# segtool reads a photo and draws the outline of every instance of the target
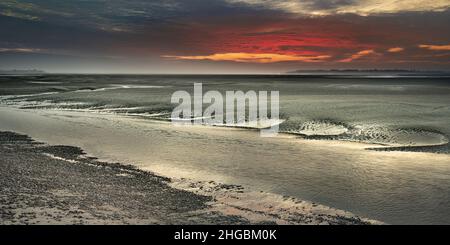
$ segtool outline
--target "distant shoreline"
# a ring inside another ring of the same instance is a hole
[[[0,70],[0,75],[119,75],[154,76],[310,76],[351,75],[387,75],[385,74],[393,75],[416,76],[450,76],[450,71],[440,70],[417,70],[395,69],[329,69],[307,70],[297,70],[282,72],[260,73],[175,73],[119,73],[106,73],[84,72],[49,72],[42,70],[33,69],[23,70],[19,69],[7,70]]]
[[[41,77],[48,76],[46,77],[59,76],[103,76],[118,77],[122,76],[151,77],[166,77],[199,79],[213,77],[222,78],[231,77],[238,77],[243,79],[248,78],[328,78],[326,79],[341,78],[351,79],[355,78],[376,79],[394,79],[401,78],[418,79],[422,78],[437,79],[446,79],[450,78],[450,72],[446,73],[400,73],[396,74],[377,72],[369,73],[358,72],[360,73],[342,72],[326,72],[320,73],[316,72],[284,73],[251,74],[179,74],[175,73],[171,74],[163,73],[160,74],[156,73],[147,73],[149,74],[141,73],[27,73],[17,74],[13,73],[5,74],[0,72],[0,76],[5,77],[12,76],[10,77],[31,76]]]
[[[43,75],[48,74],[47,72],[40,70],[33,69],[27,70],[23,70],[16,69],[12,70],[0,70],[0,75]]]

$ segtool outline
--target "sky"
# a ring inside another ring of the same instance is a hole
[[[40,69],[48,72],[71,73],[205,73],[281,73],[293,70],[360,69],[389,69],[450,70],[450,0],[221,0],[47,0],[0,0],[0,69]]]

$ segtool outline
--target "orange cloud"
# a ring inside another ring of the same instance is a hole
[[[419,45],[420,48],[436,51],[449,51],[450,49],[450,44],[448,45]]]
[[[306,56],[290,55],[286,55],[270,53],[259,53],[261,54],[253,53],[240,53],[218,53],[210,55],[200,56],[174,56],[166,55],[161,57],[166,58],[170,58],[178,60],[200,60],[223,61],[229,61],[251,63],[266,63],[285,62],[289,61],[312,62],[321,62],[332,57],[328,55]]]
[[[395,53],[404,51],[404,48],[400,47],[392,47],[394,48],[389,48],[387,51],[391,53]]]
[[[338,62],[350,62],[354,60],[359,59],[365,56],[378,54],[373,50],[371,49],[369,50],[363,50],[357,53],[352,55],[351,57],[344,59],[343,59]]]

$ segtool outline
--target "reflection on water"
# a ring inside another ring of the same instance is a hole
[[[3,116],[0,120],[1,130],[16,130],[53,144],[64,144],[81,146],[91,154],[109,160],[115,160],[135,163],[142,168],[151,170],[167,176],[184,177],[196,180],[214,180],[221,183],[240,184],[252,190],[262,190],[278,194],[295,197],[350,211],[363,216],[391,223],[449,223],[450,219],[450,169],[450,157],[445,154],[395,152],[376,152],[364,150],[365,145],[354,143],[300,140],[290,136],[281,136],[277,138],[261,138],[257,132],[236,129],[214,128],[199,126],[184,126],[174,127],[169,123],[106,115],[72,112],[38,111],[29,112],[2,108],[0,112]]]

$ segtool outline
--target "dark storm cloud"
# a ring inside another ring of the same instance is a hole
[[[63,1],[57,0],[27,1],[5,0],[0,3],[0,7],[3,9],[0,14],[6,16],[35,21],[43,22],[58,23],[68,25],[82,25],[87,28],[95,28],[112,31],[127,31],[126,27],[133,27],[137,24],[144,24],[149,21],[154,21],[171,17],[182,11],[178,3],[170,1],[138,1],[134,0],[130,1],[116,0],[109,1],[99,0],[79,1],[69,0]]]
[[[203,1],[201,0],[185,0],[181,1],[167,0],[154,0],[150,1],[138,0],[45,0],[38,1],[12,0],[4,0],[0,2],[0,15],[33,21],[56,23],[68,25],[81,25],[87,28],[95,28],[107,31],[120,32],[136,31],[141,30],[149,24],[170,22],[179,17],[209,15],[213,15],[232,14],[238,12],[245,12],[245,8],[236,8],[222,1],[216,0]]]
[[[230,53],[242,53],[240,59],[257,54],[269,55],[274,60],[284,59],[301,61],[314,59],[314,57],[331,57],[321,60],[325,66],[341,65],[342,60],[351,61],[352,65],[358,66],[365,62],[367,66],[377,66],[394,62],[408,65],[409,60],[427,67],[427,61],[432,66],[448,67],[448,56],[443,51],[419,48],[419,45],[450,45],[450,12],[442,10],[436,11],[400,11],[403,5],[384,5],[382,11],[395,9],[395,13],[363,16],[352,12],[355,8],[365,14],[375,1],[343,0],[328,1],[322,0],[288,1],[224,0],[157,0],[153,1],[135,0],[34,0],[1,0],[0,7],[0,66],[11,64],[26,64],[44,69],[43,65],[60,69],[65,66],[86,68],[85,64],[127,69],[138,67],[140,62],[148,62],[148,72],[165,67],[183,66],[199,70],[209,67],[233,67],[241,69],[255,66],[211,61],[219,57],[235,57]],[[286,69],[292,64],[273,64],[274,69]],[[313,17],[303,12],[328,13]],[[199,57],[207,57],[208,61],[195,59]],[[166,57],[186,57],[183,60]],[[398,52],[388,52],[393,48],[397,48]],[[333,14],[338,10],[346,10],[342,13]],[[434,10],[429,3],[426,8]],[[442,1],[436,1],[438,8]],[[266,71],[268,66],[260,66]],[[412,0],[419,3],[423,0]],[[359,56],[360,52],[367,55]]]
[[[79,0],[68,0],[64,1],[56,0],[28,1],[6,0],[0,2],[0,30],[3,34],[0,42],[7,45],[0,48],[9,48],[36,47],[52,49],[72,49],[76,51],[83,49],[98,49],[98,50],[128,46],[155,46],[160,45],[165,46],[166,39],[179,38],[178,34],[172,32],[186,27],[184,21],[208,16],[226,16],[251,11],[245,8],[235,8],[224,2],[212,0],[207,2],[199,0],[172,1],[168,0],[151,1],[133,0],[91,0],[87,1]]]

